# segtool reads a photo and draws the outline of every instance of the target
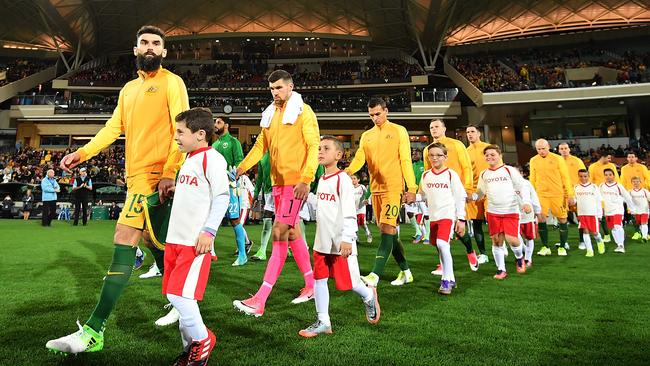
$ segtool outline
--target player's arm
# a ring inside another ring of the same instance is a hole
[[[428,156],[428,146],[426,146],[423,150],[422,155],[424,170],[425,171],[431,169]]]
[[[357,150],[353,159],[345,170],[346,174],[353,174],[357,172],[364,165],[366,161],[364,147],[364,135],[363,133],[360,139],[359,146]]]
[[[341,251],[342,256],[346,257],[352,254],[352,243],[356,241],[358,226],[357,227],[355,200],[354,193],[354,188],[350,179],[348,176],[341,176],[340,199],[339,201],[342,206],[342,213],[343,217],[342,222]]]
[[[529,166],[529,180],[531,183],[534,189],[536,190],[540,189],[536,183],[537,179],[537,174],[536,163],[535,165],[536,160],[531,159]]]
[[[196,250],[197,255],[210,252],[212,246],[219,227],[228,208],[230,197],[228,188],[229,182],[227,175],[227,167],[224,159],[220,161],[209,161],[205,173],[210,186],[210,199],[211,203],[209,213],[207,218],[203,225],[203,229],[197,241]]]
[[[314,179],[318,165],[318,151],[320,143],[320,133],[316,117],[314,113],[310,108],[306,108],[301,115],[303,119],[302,130],[303,139],[307,145],[307,156],[305,165],[301,174],[300,182],[309,185]]]
[[[85,145],[76,151],[79,155],[80,158],[79,163],[87,160],[95,156],[100,152],[113,143],[120,135],[124,133],[124,127],[122,119],[123,93],[123,88],[119,94],[117,106],[114,110],[112,115],[108,120],[103,128]]]
[[[264,132],[263,128],[258,135],[255,143],[247,155],[240,163],[238,166],[238,170],[242,173],[247,171],[260,161],[264,154],[268,149],[268,147],[265,141]]]
[[[631,177],[628,177],[628,170],[626,166],[623,166],[621,169],[620,180],[623,185],[626,189],[627,191],[628,187],[628,183],[626,182],[631,182]]]
[[[263,186],[264,177],[263,176],[263,170],[260,163],[259,165],[258,163],[258,172],[257,177],[255,181],[254,193],[253,195],[256,200],[261,190]]]
[[[530,185],[529,186],[531,203],[533,208],[534,213],[537,215],[541,214],[542,209],[541,208],[541,204],[538,196],[535,190],[532,186],[532,184]]]
[[[407,192],[415,194],[418,188],[415,182],[415,176],[412,167],[410,140],[407,132],[405,128],[399,128],[399,155],[401,168],[404,179],[406,183],[407,188]]]
[[[620,184],[618,184],[621,194],[623,198],[627,205],[630,212],[636,212],[636,206],[633,201],[628,191]]]
[[[650,188],[650,171],[648,168],[644,166],[644,178],[645,188]]]
[[[531,205],[532,209],[531,201],[530,203],[531,198],[530,189],[521,175],[517,169],[509,169],[511,177],[515,191],[519,191],[522,199],[522,203],[525,205]]]
[[[457,142],[458,146],[456,150],[458,151],[458,157],[461,168],[463,174],[460,178],[466,191],[470,192],[473,187],[473,173],[471,161],[469,154],[466,149],[462,142]]]
[[[596,180],[595,171],[595,167],[593,162],[589,167],[588,170],[590,183],[591,182],[595,184]],[[600,187],[598,187],[599,189],[600,191]]]
[[[618,170],[614,164],[612,163],[610,163],[612,169],[615,177],[615,181],[618,183],[621,183],[621,180],[619,175]]]
[[[574,197],[575,193],[571,184],[571,180],[569,175],[568,168],[563,158],[558,156],[559,167],[560,177],[561,178],[564,192],[564,196],[569,198]]]
[[[485,182],[483,178],[483,170],[479,176],[477,187],[476,191],[472,194],[472,200],[476,201],[479,200],[486,195],[487,191],[487,188]]]
[[[186,87],[182,79],[179,77],[174,76],[169,78],[170,85],[167,89],[167,98],[170,115],[170,133],[172,137],[168,150],[168,156],[164,165],[162,177],[163,178],[174,180],[182,162],[183,156],[176,142],[173,137],[176,132],[176,123],[175,119],[178,114],[189,109],[189,100]]]

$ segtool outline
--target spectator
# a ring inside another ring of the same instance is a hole
[[[42,218],[42,225],[46,227],[51,226],[51,222],[56,212],[57,193],[60,192],[60,187],[58,183],[54,177],[54,169],[48,169],[46,175],[41,182],[42,194],[43,211]]]
[[[23,205],[23,219],[25,220],[29,220],[29,218],[34,207],[34,197],[32,194],[32,190],[28,189],[22,199]]]
[[[79,176],[74,179],[72,190],[74,193],[74,219],[73,226],[77,226],[78,224],[80,213],[82,216],[82,222],[85,227],[87,225],[88,211],[88,202],[90,194],[93,188],[91,178],[87,176],[86,168],[84,167],[79,170]]]
[[[117,220],[119,217],[121,211],[120,207],[115,203],[117,202],[112,202],[111,206],[109,209],[109,219],[112,220]]]

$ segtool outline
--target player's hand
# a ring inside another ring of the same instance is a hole
[[[307,197],[309,192],[309,186],[303,182],[299,182],[294,188],[294,198],[298,200],[302,201],[306,200]]]
[[[402,203],[410,204],[414,203],[416,199],[416,195],[414,193],[410,192],[405,192],[402,198]]]
[[[240,177],[244,172],[244,170],[242,168],[238,167],[236,169],[236,173],[235,175],[236,179]]]
[[[214,243],[214,237],[208,233],[203,232],[202,231],[197,240],[195,249],[196,253],[197,256],[203,254],[208,253],[211,251],[213,243]]]
[[[159,199],[161,203],[165,202],[166,199],[172,196],[173,192],[174,192],[175,182],[173,179],[167,178],[162,178],[159,183],[158,186]]]
[[[532,211],[532,206],[529,204],[524,204],[523,207],[523,211],[528,214],[529,213]]]
[[[63,157],[60,163],[60,168],[69,173],[71,173],[73,168],[80,164],[81,160],[81,155],[77,152],[73,152]]]
[[[456,234],[460,237],[464,236],[465,232],[465,227],[466,223],[464,221],[458,220],[457,219],[455,230]]]
[[[569,198],[568,200],[568,204],[571,206],[575,205],[576,204],[576,200],[573,198]]]
[[[352,254],[352,244],[345,242],[341,242],[340,247],[340,255],[345,258],[346,258]]]
[[[231,168],[233,169],[228,170],[227,174],[230,181],[235,183],[241,174],[238,174],[239,170],[235,168]]]

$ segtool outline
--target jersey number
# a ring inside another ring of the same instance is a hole
[[[385,216],[388,218],[392,217],[390,216],[397,217],[399,213],[399,209],[396,205],[392,205],[386,204],[386,209]]]

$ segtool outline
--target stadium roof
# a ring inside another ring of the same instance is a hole
[[[3,11],[0,26],[0,40],[56,48],[57,44],[65,50],[76,50],[81,43],[83,51],[94,55],[127,50],[138,27],[149,23],[159,26],[171,36],[216,35],[227,33],[304,33],[365,38],[380,46],[415,50],[419,40],[425,49],[434,50],[442,38],[449,45],[484,40],[568,30],[626,25],[637,23],[650,23],[650,3],[646,0],[571,0],[567,1],[551,0],[288,0],[281,1],[261,0],[240,1],[231,0],[0,0]]]

